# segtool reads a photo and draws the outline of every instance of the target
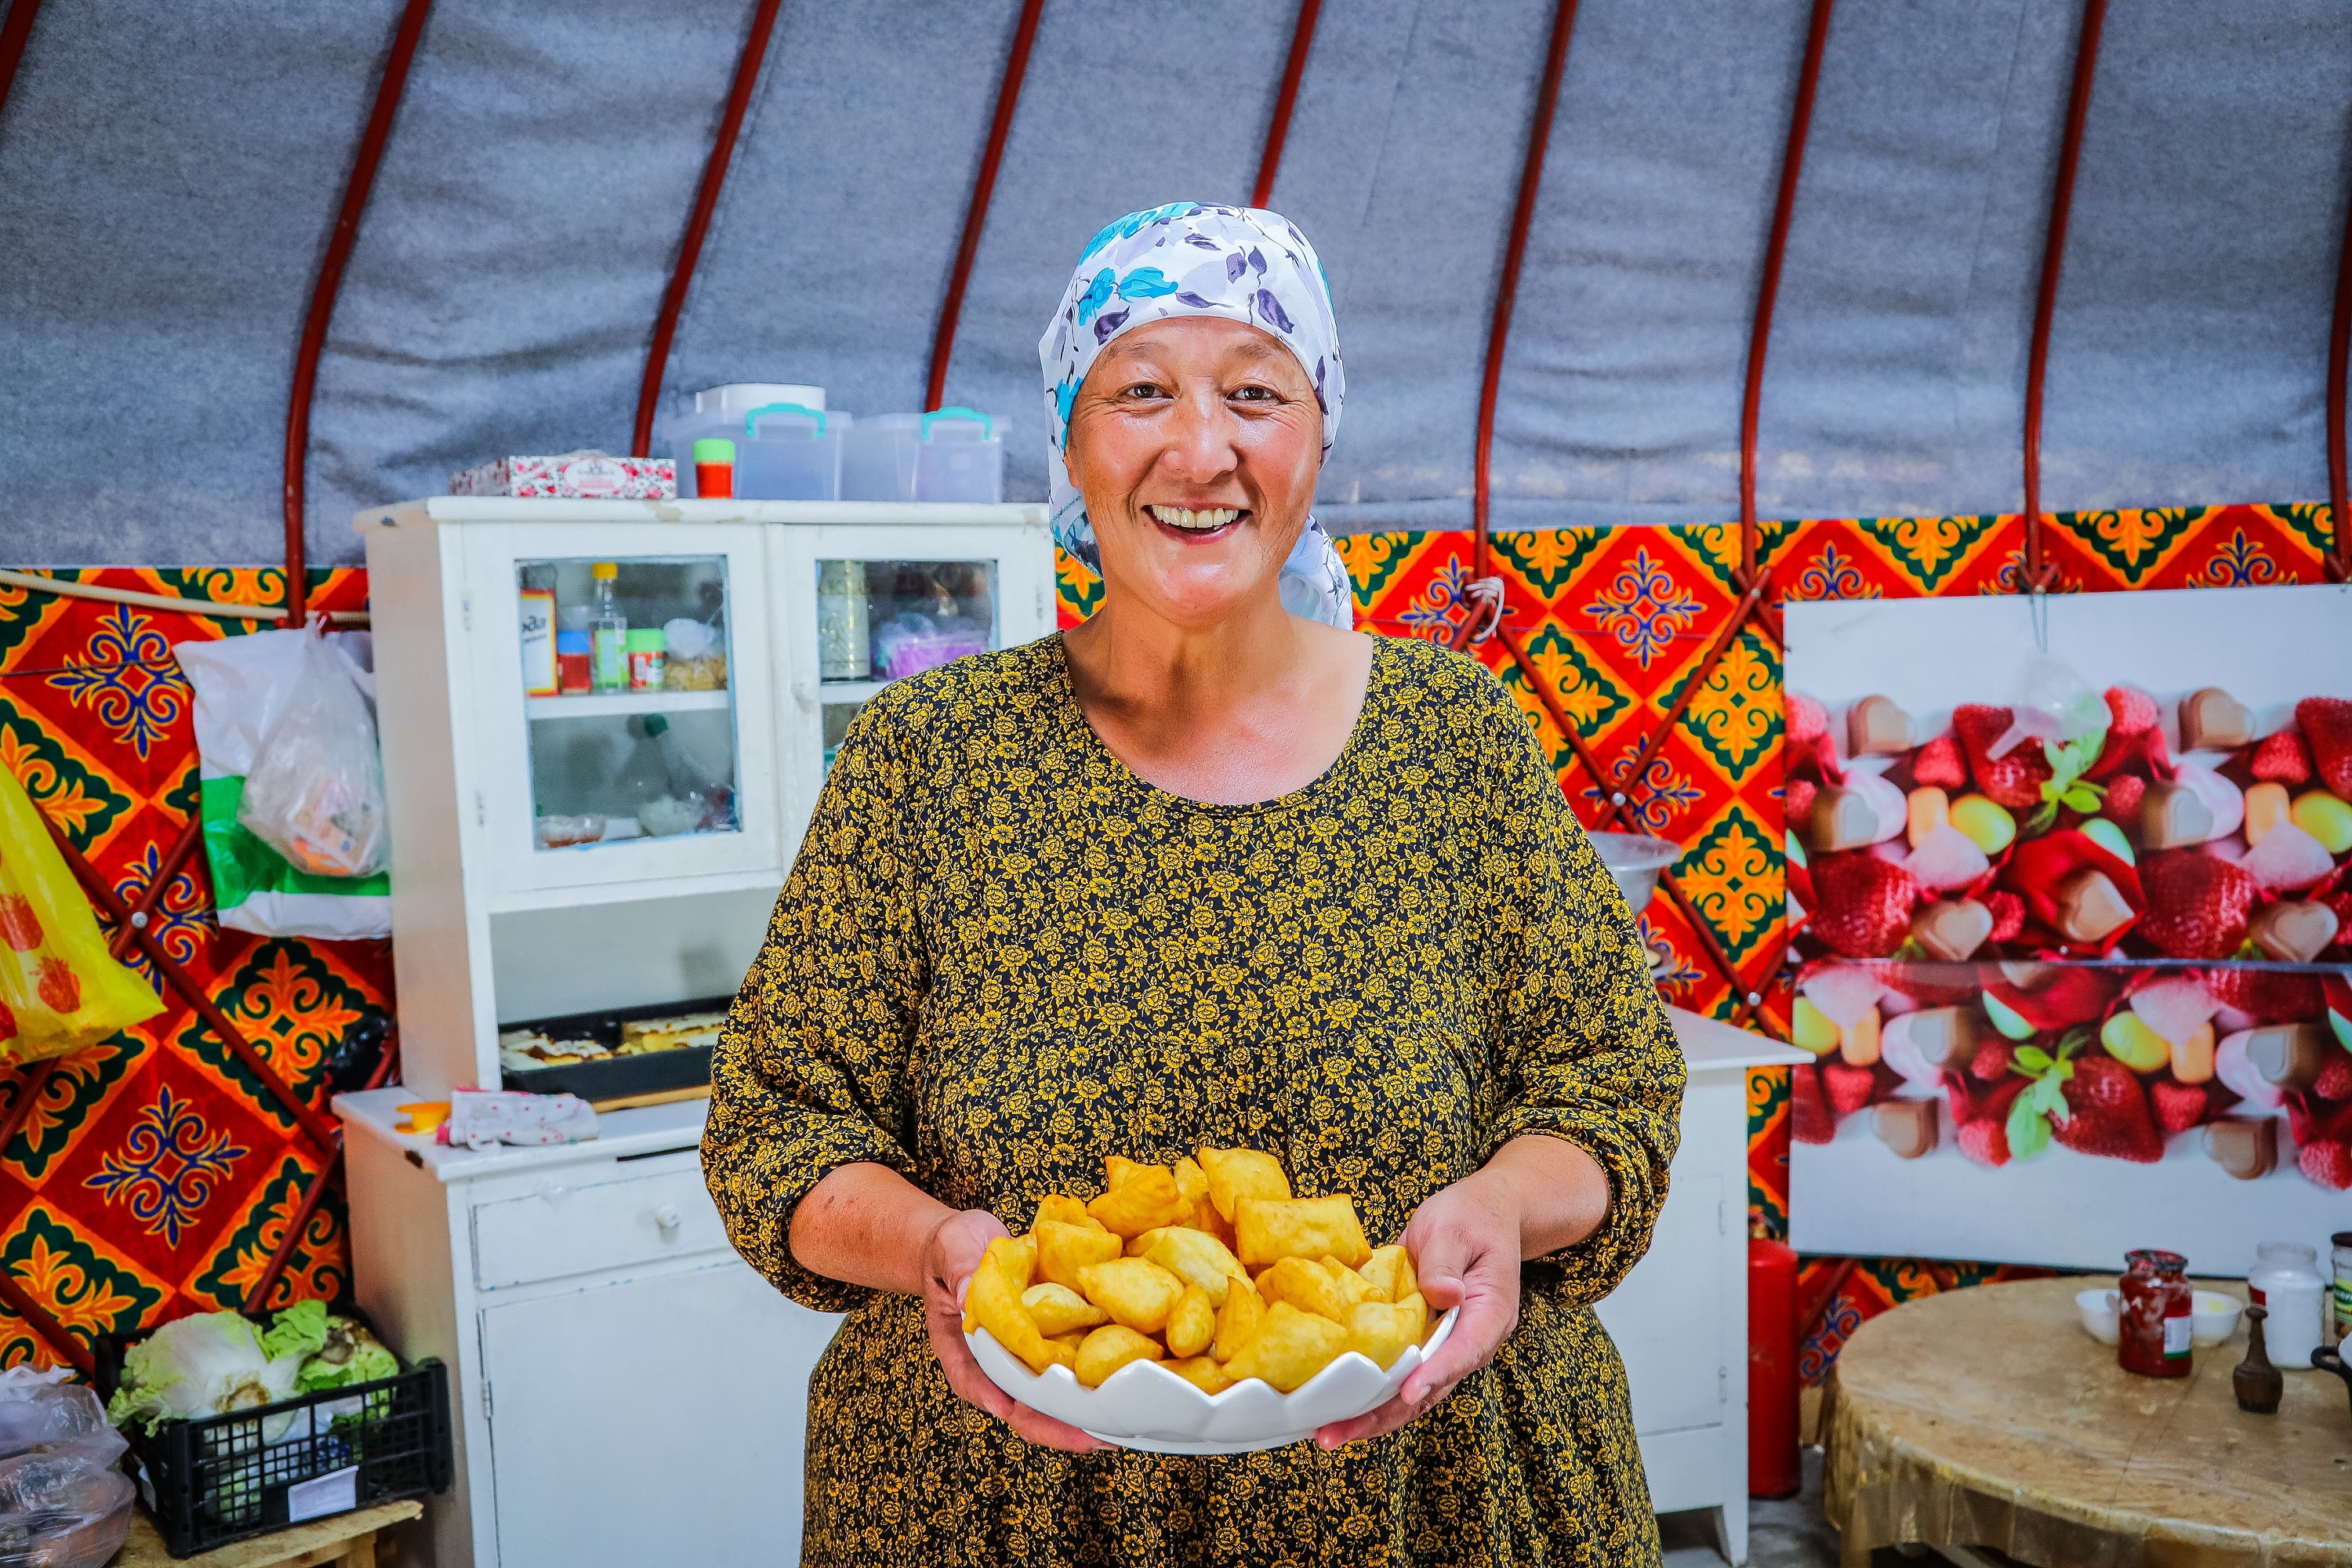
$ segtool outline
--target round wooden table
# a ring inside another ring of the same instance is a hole
[[[2057,1279],[1983,1286],[1913,1300],[1864,1324],[1841,1351],[1825,1397],[1826,1507],[1848,1568],[1864,1568],[1874,1549],[1906,1544],[1989,1546],[2042,1568],[2263,1568],[2287,1564],[2352,1564],[2352,1409],[2344,1382],[2323,1373],[2289,1371],[2279,1413],[2259,1416],[2237,1409],[2230,1374],[2246,1352],[2243,1324],[2225,1344],[2194,1351],[2192,1376],[2154,1380],[2122,1372],[2114,1352],[2082,1331],[2072,1299],[2079,1289],[2113,1283],[2104,1279]],[[2199,1281],[2200,1288],[2244,1294],[2238,1281]]]

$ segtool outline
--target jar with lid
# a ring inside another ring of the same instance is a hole
[[[2250,1301],[2265,1308],[2267,1351],[2273,1364],[2285,1370],[2309,1369],[2312,1352],[2320,1346],[2329,1282],[2319,1271],[2315,1247],[2289,1241],[2267,1241],[2257,1244],[2257,1261],[2248,1277]]]
[[[2118,1362],[2125,1370],[2147,1376],[2175,1377],[2190,1373],[2192,1291],[2186,1276],[2186,1259],[2179,1253],[2143,1248],[2126,1253],[2127,1270],[2119,1280]]]
[[[820,563],[818,591],[818,636],[821,679],[828,681],[864,681],[872,674],[866,563],[858,561],[827,561]]]

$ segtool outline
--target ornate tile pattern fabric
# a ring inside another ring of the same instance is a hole
[[[86,1334],[126,1331],[189,1312],[241,1305],[322,1159],[275,1099],[133,952],[169,1005],[146,1024],[64,1059],[0,1162],[0,1266],[69,1329]],[[0,587],[0,759],[126,901],[146,892],[196,804],[196,765],[188,689],[169,650],[173,641],[244,635],[253,625]],[[326,1053],[356,1021],[391,1010],[390,944],[265,939],[217,928],[201,849],[177,871],[150,929],[276,1069],[307,1095],[319,1091]],[[68,574],[81,581],[171,596],[268,603],[280,593],[278,571],[108,569]],[[349,1278],[341,1205],[331,1194],[297,1245],[272,1302],[338,1295]],[[364,574],[341,570],[313,574],[312,604],[328,610],[365,605]],[[0,1309],[0,1364],[53,1358],[22,1321]],[[22,1093],[25,1073],[0,1076],[0,1094]]]

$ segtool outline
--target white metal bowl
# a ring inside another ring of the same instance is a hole
[[[1681,847],[1668,841],[1644,835],[1598,830],[1588,835],[1601,858],[1621,889],[1631,911],[1638,916],[1653,899],[1659,872],[1673,864],[1683,853]]]
[[[1119,1447],[1162,1453],[1222,1454],[1272,1448],[1309,1438],[1321,1426],[1367,1414],[1387,1401],[1414,1370],[1449,1337],[1459,1308],[1447,1310],[1423,1345],[1407,1348],[1386,1373],[1361,1352],[1347,1352],[1287,1396],[1259,1379],[1247,1380],[1211,1396],[1155,1362],[1136,1362],[1121,1368],[1094,1390],[1080,1385],[1069,1368],[1056,1363],[1036,1375],[980,1328],[966,1335],[968,1346],[993,1383],[1021,1403]]]

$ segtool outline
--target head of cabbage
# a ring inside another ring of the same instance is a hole
[[[121,1383],[108,1406],[108,1418],[120,1427],[140,1421],[151,1436],[164,1420],[208,1417],[276,1403],[306,1393],[394,1376],[400,1371],[398,1360],[357,1321],[328,1313],[323,1303],[307,1300],[278,1313],[265,1331],[236,1311],[198,1314],[168,1322],[126,1352]],[[274,1442],[291,1423],[291,1413],[273,1418],[263,1437]]]

